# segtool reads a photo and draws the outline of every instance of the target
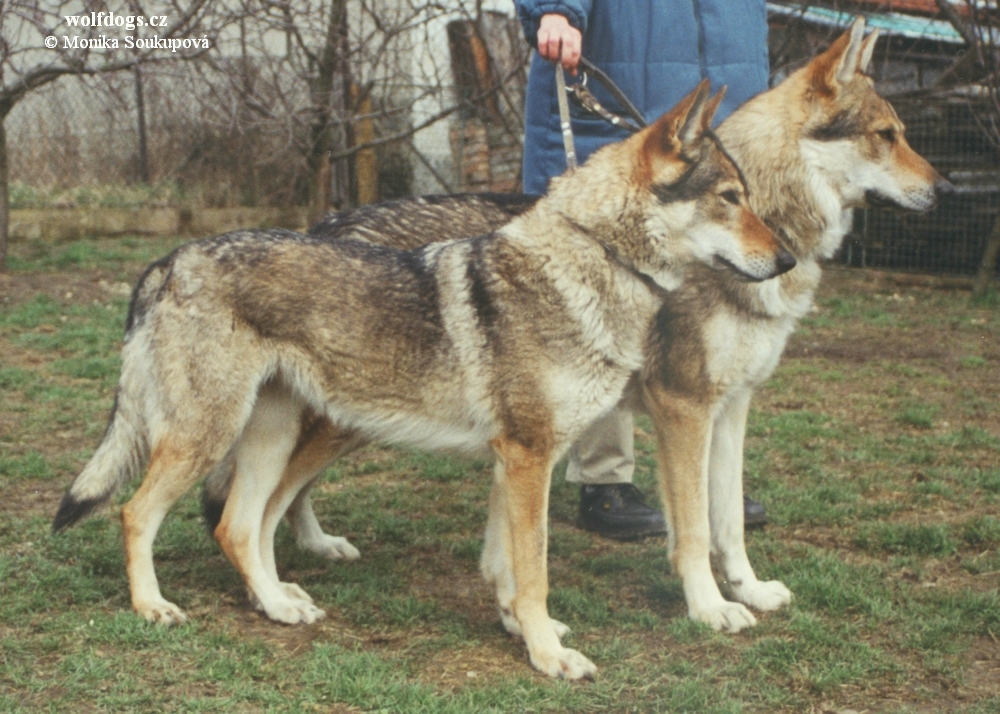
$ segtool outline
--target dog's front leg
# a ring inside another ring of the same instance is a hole
[[[547,523],[548,497],[552,465],[549,449],[530,449],[512,440],[501,438],[491,443],[501,463],[497,474],[499,485],[494,487],[494,496],[502,501],[506,524],[493,519],[492,528],[497,538],[508,541],[513,582],[497,583],[501,598],[512,596],[509,606],[527,646],[532,665],[549,676],[570,679],[593,677],[597,667],[580,653],[562,646],[547,610]],[[486,552],[483,561],[498,554]]]
[[[669,527],[668,549],[673,569],[681,577],[690,618],[709,624],[714,629],[736,632],[755,624],[755,617],[741,604],[724,600],[713,575],[710,560],[710,532],[708,486],[708,461],[712,427],[710,405],[703,401],[676,394],[658,386],[651,386],[646,389],[646,406],[655,424],[658,446],[658,478]]]
[[[713,429],[709,468],[709,487],[712,551],[719,568],[726,578],[733,596],[737,601],[757,609],[766,611],[775,610],[790,603],[791,592],[779,581],[762,582],[758,580],[747,557],[744,538],[743,492],[742,481],[744,439],[751,392],[748,388],[727,402],[717,416]]]
[[[484,546],[480,564],[481,573],[486,581],[495,586],[501,620],[505,629],[514,636],[523,637],[521,626],[514,614],[512,605],[516,592],[516,588],[511,557],[511,536],[506,511],[507,498],[503,462],[498,459],[495,466],[495,476],[490,495],[489,510]],[[549,618],[554,630],[560,639],[570,633],[570,628],[563,623]]]

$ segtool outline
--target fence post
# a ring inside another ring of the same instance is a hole
[[[974,296],[982,296],[988,291],[995,275],[995,266],[1000,248],[1000,215],[998,215],[986,243],[980,264],[974,281],[973,292]]]
[[[0,116],[0,272],[5,271],[9,236],[9,189],[8,184],[9,178],[7,142],[5,124],[6,116]]]
[[[143,83],[141,71],[141,67],[137,64],[134,69],[139,143],[139,168],[140,180],[145,184],[149,184],[150,180],[147,145],[147,138],[144,103]]]

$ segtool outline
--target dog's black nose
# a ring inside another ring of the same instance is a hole
[[[783,249],[777,254],[776,259],[778,270],[777,274],[779,275],[787,272],[796,266],[797,262],[794,256],[786,250]]]
[[[955,186],[947,180],[941,177],[935,184],[934,187],[935,191],[938,196],[947,196],[955,193]]]

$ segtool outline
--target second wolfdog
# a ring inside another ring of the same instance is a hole
[[[872,204],[889,204],[905,210],[928,210],[950,186],[907,144],[902,123],[865,73],[877,40],[877,31],[864,40],[864,21],[860,19],[826,51],[780,85],[748,102],[721,125],[718,134],[745,174],[752,208],[779,234],[800,265],[774,281],[750,285],[731,273],[697,269],[667,300],[658,318],[660,359],[667,369],[663,383],[649,385],[643,398],[658,431],[661,488],[671,530],[671,555],[675,570],[682,577],[690,616],[720,629],[736,631],[755,623],[754,616],[739,603],[770,611],[789,602],[790,593],[780,582],[760,583],[747,558],[743,541],[742,454],[746,416],[753,388],[770,375],[798,318],[810,309],[820,276],[819,260],[833,256],[849,226],[852,208]],[[345,435],[321,418],[303,428],[301,438],[268,511],[261,548],[271,552],[270,536],[286,506],[299,544],[330,557],[357,557],[357,551],[344,539],[323,534],[313,514],[305,487],[326,463],[344,449]],[[440,230],[436,209],[416,202],[373,209],[370,224],[360,212],[336,226],[342,232],[369,226],[364,238],[378,242],[414,240],[406,231],[417,215],[428,223],[419,240]],[[504,220],[498,209],[478,199],[453,197],[445,210],[459,216]],[[218,515],[225,500],[227,469],[211,478],[205,501]],[[726,579],[735,603],[725,601],[711,573],[710,554]],[[328,224],[316,227],[332,238],[342,234]],[[516,633],[516,623],[502,613],[507,628]]]
[[[617,403],[641,370],[657,383],[670,372],[655,363],[662,346],[649,340],[666,295],[680,285],[690,264],[738,274],[747,280],[765,280],[793,267],[794,261],[749,209],[739,172],[707,128],[720,96],[707,101],[707,81],[645,132],[596,153],[580,170],[553,182],[550,194],[498,232],[485,236],[403,252],[356,241],[324,241],[285,232],[239,232],[185,246],[147,270],[132,297],[114,413],[101,445],[68,490],[53,525],[58,531],[88,513],[149,460],[143,484],[121,511],[133,608],[147,619],[165,623],[184,621],[183,612],[161,595],[152,560],[152,542],[169,507],[199,478],[233,451],[236,474],[215,536],[268,616],[282,622],[311,622],[323,614],[299,588],[279,582],[261,544],[261,528],[269,500],[299,439],[301,419],[309,410],[323,414],[341,429],[345,442],[360,437],[471,451],[490,448],[497,457],[483,565],[487,579],[495,583],[501,609],[523,636],[533,665],[548,675],[574,679],[592,675],[596,667],[580,653],[562,646],[546,605],[547,502],[552,465],[582,430]]]

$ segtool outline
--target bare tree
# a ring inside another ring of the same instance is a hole
[[[376,197],[374,151],[404,145],[416,135],[471,104],[487,97],[510,97],[509,84],[521,74],[528,48],[513,65],[506,64],[470,96],[455,92],[445,28],[450,22],[465,21],[476,27],[481,21],[481,0],[418,1],[412,0],[243,0],[239,56],[212,56],[215,87],[210,101],[219,120],[248,131],[252,127],[272,135],[285,135],[288,144],[304,161],[312,217],[317,217],[332,207],[344,208]],[[433,174],[436,170],[424,156],[416,155]]]
[[[463,157],[480,157],[481,142],[488,142],[491,160],[488,186],[511,187],[517,183],[528,48],[509,13],[485,11],[482,6],[506,8],[486,0],[212,0],[187,26],[213,29],[211,51],[176,59],[176,55],[40,47],[45,35],[65,33],[63,10],[49,9],[49,25],[30,25],[32,40],[8,42],[35,50],[32,56],[9,62],[16,72],[56,67],[50,78],[78,75],[35,94],[7,123],[13,177],[50,191],[68,190],[72,181],[118,184],[148,176],[156,195],[209,205],[310,205],[314,214],[410,192],[415,179],[447,191],[457,187],[485,188],[455,169]],[[6,37],[14,36],[9,17]]]
[[[224,3],[211,3],[206,0],[170,0],[156,5],[157,15],[147,14],[140,0],[132,0],[119,12],[111,11],[102,1],[38,0],[0,0],[0,271],[5,267],[9,228],[9,186],[7,141],[4,123],[14,106],[30,93],[67,75],[88,76],[108,74],[156,61],[176,61],[200,55],[213,45],[221,27],[231,19],[228,11],[219,12]],[[133,38],[130,47],[125,37]],[[69,18],[76,18],[75,27]]]

